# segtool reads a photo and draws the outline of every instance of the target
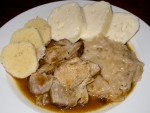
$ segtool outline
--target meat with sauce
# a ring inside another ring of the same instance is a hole
[[[54,73],[54,77],[56,77],[59,81],[59,82],[65,86],[72,87],[78,86],[80,84],[85,80],[90,78],[94,75],[91,74],[95,74],[100,71],[100,67],[98,65],[91,62],[89,62],[82,60],[78,57],[74,57],[76,58],[73,58],[67,61],[61,65],[56,69]],[[93,69],[94,67],[94,71]]]
[[[52,64],[56,63],[65,59],[67,59],[78,56],[82,56],[81,55],[83,51],[84,46],[83,45],[83,41],[81,41],[81,40],[75,43],[74,44],[69,41],[69,40],[64,39],[57,42],[54,42],[47,47],[44,59],[47,63]]]
[[[51,95],[52,103],[56,104],[60,106],[74,107],[75,106],[79,103],[80,104],[84,104],[88,102],[88,95],[89,97],[86,86],[93,81],[93,77],[92,79],[93,74],[95,74],[100,71],[100,69],[98,65],[90,62],[84,61],[77,57],[75,57],[65,62],[57,68],[55,70],[54,74],[54,78],[56,78],[52,85],[51,90]],[[94,70],[91,69],[95,68],[94,69]]]
[[[57,105],[58,106],[68,107],[72,107],[76,106],[78,101],[81,97],[81,93],[75,88],[71,88],[63,86],[56,78],[53,82],[50,94],[51,94],[51,99],[52,103]]]
[[[102,39],[96,39],[95,41],[89,42],[85,42],[85,46],[84,53],[82,56],[82,59],[91,61],[98,64],[101,68],[101,77],[97,77],[95,81],[94,82],[96,83],[92,83],[93,86],[93,91],[89,85],[88,89],[89,93],[96,96],[100,98],[106,97],[108,99],[112,101],[122,101],[120,100],[124,99],[124,95],[128,93],[131,88],[132,84],[134,84],[140,80],[143,70],[143,63],[139,61],[134,52],[130,51],[127,47],[127,46],[122,44],[118,42],[115,42],[105,38],[100,38]],[[99,89],[99,88],[103,89],[103,91],[95,90],[94,89]],[[99,80],[101,83],[96,82]],[[105,91],[106,95],[103,94]]]
[[[33,73],[29,78],[29,87],[30,91],[34,94],[43,94],[49,90],[50,90],[51,85],[52,83],[53,77],[52,73],[53,75],[55,68],[60,65],[66,60],[70,58],[71,59],[72,57],[79,56],[82,54],[83,48],[83,42],[81,40],[73,44],[69,41],[65,39],[58,41],[57,42],[53,41],[49,44],[46,50],[45,56],[43,60],[42,65],[37,71],[38,72]]]
[[[30,91],[34,94],[44,94],[44,93],[49,91],[51,87],[53,80],[52,72],[54,67],[48,64],[43,65],[40,69],[39,67],[38,71],[32,74],[31,75],[29,79],[29,87]]]
[[[110,86],[109,87],[109,83],[100,75],[97,75],[93,82],[87,85],[87,89],[89,93],[89,95],[94,96],[101,98],[103,98],[108,99],[110,95],[111,90],[112,90]]]
[[[131,89],[132,84],[136,84],[136,82],[140,80],[143,70],[143,63],[138,60],[134,52],[130,51],[127,46],[117,42],[115,42],[105,38],[100,38],[89,42],[84,42],[80,40],[74,44],[65,39],[57,42],[53,41],[48,45],[45,54],[44,58],[41,60],[39,69],[29,77],[29,88],[31,92],[35,95],[36,101],[37,104],[42,106],[51,103],[56,105],[60,107],[64,107],[68,108],[73,107],[79,104],[84,105],[89,101],[89,96],[94,96],[101,99],[113,101],[122,101]]]

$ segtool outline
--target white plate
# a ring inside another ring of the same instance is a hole
[[[149,52],[150,44],[150,28],[145,22],[140,19],[140,28],[138,33],[134,36],[130,42],[132,43],[140,60],[142,60],[145,64],[144,68],[144,72],[142,76],[142,80],[138,83],[133,92],[128,96],[126,100],[119,105],[105,112],[110,113],[150,113],[150,106],[149,108],[150,102],[150,87],[149,89],[150,83],[150,50]],[[16,91],[16,87],[12,86],[12,84],[6,75],[6,73],[2,65],[0,63],[0,112],[3,113],[37,113],[40,111],[32,108],[34,107],[30,105],[27,100],[22,98],[20,92]],[[42,17],[46,19],[53,8],[57,7],[64,3],[69,2],[67,1],[63,1],[59,2],[56,2],[47,4],[40,6],[37,7],[27,11],[19,15],[8,22],[0,29],[0,53],[4,46],[8,44],[10,39],[13,32],[19,28],[23,27],[24,24],[29,20],[38,16]],[[113,6],[113,11],[118,12],[126,12],[126,11],[120,8]],[[88,3],[91,3],[91,1],[76,1],[82,6]]]

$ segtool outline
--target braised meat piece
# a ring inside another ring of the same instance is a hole
[[[68,107],[72,107],[76,106],[78,101],[81,96],[81,95],[77,89],[75,88],[71,89],[62,85],[56,78],[53,82],[51,89],[50,96],[51,94],[51,99],[52,103],[53,103],[59,106]]]
[[[50,44],[46,50],[45,56],[44,59],[47,63],[52,64],[53,64],[65,59],[69,59],[71,56],[71,58],[77,56],[81,56],[81,55],[83,51],[84,46],[83,45],[83,41],[81,41],[81,40],[75,43],[74,44],[69,41],[65,39],[61,40],[57,42],[53,42],[51,45]]]
[[[51,72],[52,72],[54,67],[48,64],[43,65],[39,70],[38,68],[38,71],[32,74],[29,79],[29,87],[30,91],[34,94],[44,94],[44,93],[49,91],[51,87],[53,79],[53,75],[52,77]]]
[[[64,107],[68,108],[76,106],[78,103],[80,104],[84,104],[83,105],[87,103],[89,98],[89,97],[85,83],[81,84],[80,85],[73,88],[72,88],[65,86],[62,84],[56,79],[54,79],[51,89],[50,93],[51,97],[51,101],[52,103],[58,105],[56,106]]]
[[[88,92],[87,89],[87,84],[91,83],[93,80],[92,76],[100,71],[100,67],[96,64],[92,63],[88,61],[84,61],[79,58],[80,57],[77,57],[70,59],[65,62],[57,68],[55,70],[54,74],[55,82],[54,80],[51,89],[51,95],[52,103],[56,104],[60,106],[73,107],[77,105],[78,103],[83,105],[88,102],[89,98]]]
[[[110,95],[112,89],[111,88],[105,79],[102,79],[104,78],[100,75],[97,75],[93,82],[87,85],[87,89],[89,93],[89,95],[94,96],[101,98],[106,98],[107,99]]]
[[[83,82],[85,80],[92,77],[93,75],[91,74],[96,74],[96,73],[101,70],[100,69],[98,65],[93,63],[82,60],[78,57],[74,57],[76,58],[73,58],[67,61],[61,65],[56,69],[54,73],[54,77],[56,77],[59,81],[61,83],[65,86],[73,87],[77,86]],[[93,69],[92,71],[93,67],[95,67],[94,70]]]

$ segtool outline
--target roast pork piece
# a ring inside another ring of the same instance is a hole
[[[99,72],[100,71],[100,67],[96,64],[92,63],[88,61],[81,60],[79,57],[75,57],[65,62],[57,68],[55,69],[54,76],[55,80],[53,82],[50,93],[52,102],[53,103],[59,106],[72,107],[76,106],[78,104],[83,104],[83,105],[88,102],[88,95],[89,97],[87,90],[87,84],[91,83],[93,80],[92,76],[93,76]]]
[[[34,94],[44,94],[44,93],[49,91],[51,87],[53,79],[53,78],[52,74],[51,74],[54,68],[54,66],[52,65],[47,64],[43,65],[39,70],[38,68],[38,71],[32,74],[31,75],[29,79],[29,87],[30,91]]]
[[[81,56],[81,55],[83,52],[84,44],[83,46],[83,41],[81,41],[81,40],[75,43],[74,44],[69,41],[65,39],[61,40],[57,42],[54,42],[50,43],[46,50],[45,56],[44,58],[47,63],[52,64],[56,63],[62,60],[71,58],[77,56]]]
[[[62,106],[65,107],[72,107],[76,106],[78,101],[81,97],[81,93],[75,88],[71,88],[71,89],[68,87],[63,86],[56,78],[53,82],[51,89],[51,92],[50,92],[52,103],[62,107]]]
[[[56,69],[54,73],[54,77],[56,77],[60,83],[64,85],[64,86],[73,87],[77,86],[83,82],[85,80],[89,78],[92,78],[93,75],[100,71],[100,69],[98,65],[87,61],[82,60],[78,57],[74,57],[76,58],[73,58],[67,61],[61,65]]]

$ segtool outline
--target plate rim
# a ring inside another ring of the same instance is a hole
[[[73,0],[69,1],[62,1],[52,2],[40,5],[33,8],[27,10],[14,17],[10,20],[7,22],[1,27],[0,34],[1,35],[4,28],[4,32],[6,28],[6,27],[10,25],[9,24],[17,18],[21,16],[19,15],[25,14],[23,13],[28,13],[28,12],[36,9],[37,8],[44,7],[46,5],[51,5],[55,3],[56,4],[63,4],[63,3],[75,1],[76,0]],[[146,25],[149,30],[150,32],[150,28],[148,24],[143,21],[143,20],[138,17],[140,21],[140,24],[144,24],[145,27]],[[126,12],[128,12],[128,11],[121,8],[117,6],[115,6],[111,4],[112,6],[112,8],[116,8],[120,10],[120,9]],[[81,2],[87,2],[85,3],[94,2],[96,1],[83,1],[77,0],[76,2],[80,3]],[[8,78],[4,77],[3,80],[6,80]],[[122,105],[123,104],[119,105],[122,106]],[[135,16],[137,17],[136,14]],[[1,66],[0,69],[1,71]],[[0,76],[2,77],[1,74]],[[2,65],[1,63],[0,65]],[[112,110],[113,112],[113,109]]]

